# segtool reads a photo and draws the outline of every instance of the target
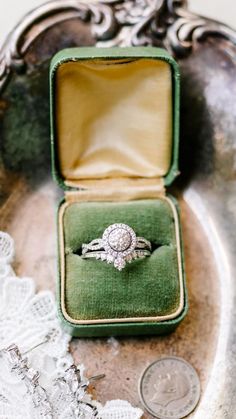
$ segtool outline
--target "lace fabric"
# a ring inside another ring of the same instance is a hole
[[[14,343],[20,348],[21,353],[27,353],[28,362],[33,369],[40,372],[40,384],[48,394],[55,413],[53,419],[74,419],[82,416],[75,415],[70,404],[63,401],[60,396],[60,392],[55,387],[55,379],[62,376],[73,363],[72,357],[69,351],[70,336],[62,329],[57,316],[54,295],[49,291],[36,292],[34,281],[30,278],[18,278],[10,265],[14,257],[14,240],[6,233],[0,231],[0,350],[7,347]],[[44,417],[38,410],[34,408],[30,399],[27,395],[24,382],[11,372],[2,352],[0,351],[0,419],[38,419]],[[137,408],[133,408],[127,401],[115,400],[107,402],[104,406],[94,400],[86,393],[83,400],[97,407],[99,418],[108,419],[139,419],[142,415],[142,411]],[[79,366],[83,380],[84,366]],[[31,348],[35,349],[28,352]]]

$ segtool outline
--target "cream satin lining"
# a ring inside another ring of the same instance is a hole
[[[133,178],[145,178],[157,180],[166,175],[170,167],[172,144],[172,93],[171,70],[168,63],[161,61],[149,59],[137,60],[94,60],[63,63],[57,70],[56,83],[57,144],[59,155],[59,169],[67,184],[73,186],[79,186],[82,180]]]
[[[81,182],[79,186],[81,189],[74,191],[69,191],[65,192],[65,197],[67,202],[74,202],[93,201],[97,202],[102,201],[126,201],[138,199],[153,199],[165,195],[165,190],[163,178],[152,179],[138,178],[130,179],[132,178],[116,178],[114,179],[94,180]]]

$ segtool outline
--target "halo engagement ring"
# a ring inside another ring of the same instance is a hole
[[[137,237],[133,229],[127,225],[119,223],[120,224],[113,224],[106,228],[103,234],[102,238],[92,240],[90,243],[82,245],[82,258],[86,259],[91,258],[96,258],[94,259],[105,261],[109,264],[113,264],[115,268],[120,271],[125,267],[127,262],[129,263],[138,258],[143,258],[151,255],[151,243],[143,237]]]

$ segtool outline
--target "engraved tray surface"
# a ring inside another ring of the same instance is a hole
[[[77,362],[82,362],[89,367],[89,376],[102,372],[106,374],[106,378],[96,383],[95,396],[103,402],[115,398],[126,399],[135,405],[140,406],[137,388],[139,377],[145,367],[160,356],[171,355],[181,356],[193,364],[200,376],[202,387],[202,395],[198,407],[190,417],[197,419],[219,419],[236,417],[236,368],[235,355],[236,349],[235,308],[236,246],[235,234],[236,222],[235,140],[236,126],[235,98],[236,92],[235,68],[236,49],[231,39],[208,38],[202,43],[191,44],[191,53],[185,42],[176,49],[171,32],[168,43],[179,58],[182,74],[180,165],[182,174],[171,192],[176,195],[181,205],[190,309],[187,318],[172,335],[163,337],[92,339],[73,339],[71,348]],[[48,61],[57,50],[67,46],[82,45],[93,45],[98,37],[99,24],[95,31],[90,19],[80,15],[64,15],[72,12],[64,7],[62,16],[46,14],[40,28],[37,18],[27,27],[28,32],[24,39],[25,51],[22,50],[23,61],[13,54],[10,61],[3,63],[9,41],[3,49],[0,63],[2,86],[0,105],[0,229],[9,232],[14,238],[16,245],[16,256],[15,269],[19,275],[31,276],[36,280],[38,288],[55,290],[56,266],[56,226],[55,219],[56,207],[62,193],[51,179],[50,164],[48,91]],[[110,28],[110,39],[117,39],[112,32],[114,21]],[[49,3],[55,9],[59,3],[54,1]],[[111,8],[117,3],[121,9],[122,2],[113,2]],[[184,46],[189,54],[182,56]],[[109,7],[105,1],[100,7]],[[48,16],[54,21],[49,25]],[[145,413],[146,418],[151,416]]]

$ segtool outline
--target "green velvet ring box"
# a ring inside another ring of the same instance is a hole
[[[166,193],[166,187],[172,183],[178,173],[179,111],[179,71],[176,62],[164,50],[148,47],[113,48],[103,49],[91,47],[62,50],[52,59],[50,72],[52,163],[54,178],[65,191],[65,197],[58,208],[58,265],[59,269],[58,298],[60,316],[74,336],[87,337],[120,335],[165,334],[175,329],[187,312],[187,298],[179,213],[176,200]],[[113,223],[126,223],[138,234],[152,242],[152,252],[150,257],[135,260],[120,271],[102,260],[81,258],[82,245],[102,236],[104,230]]]

